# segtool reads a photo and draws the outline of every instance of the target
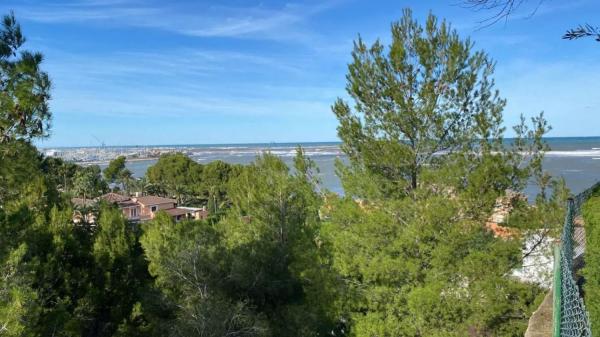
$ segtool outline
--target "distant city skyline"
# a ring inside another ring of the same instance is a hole
[[[219,147],[223,148],[230,147],[244,147],[248,146],[252,147],[256,146],[267,147],[294,147],[301,146],[303,147],[317,145],[333,145],[338,146],[344,144],[339,140],[334,140],[330,141],[300,141],[278,142],[253,142],[231,143],[142,143],[120,144],[105,144],[100,143],[88,145],[53,145],[46,143],[38,146],[42,151],[72,148],[72,149],[83,148],[95,149],[108,148],[113,148],[117,149],[124,148],[186,148],[190,147],[205,148]],[[591,148],[587,148],[588,142],[592,142],[596,144],[600,143],[600,136],[548,136],[542,138],[546,141],[552,143],[567,141],[567,142],[578,141],[582,141],[585,145],[580,150],[588,150],[599,151],[600,149],[595,147]],[[510,142],[516,138],[508,136],[503,139]],[[552,145],[550,151],[553,150]],[[600,153],[597,155],[600,157]]]
[[[471,37],[478,49],[484,49],[497,63],[495,78],[502,97],[508,100],[505,117],[507,127],[516,124],[520,113],[531,116],[543,111],[553,128],[549,137],[597,136],[600,123],[600,63],[600,43],[591,40],[565,41],[560,38],[567,29],[586,23],[599,25],[600,2],[591,0],[571,1],[544,1],[532,17],[532,8],[525,7],[507,22],[485,27],[478,23],[494,13],[472,11],[457,4],[461,1],[380,1],[336,0],[295,2],[263,1],[221,1],[218,5],[196,1],[88,0],[61,0],[57,1],[9,0],[0,4],[3,15],[13,9],[28,41],[25,47],[45,54],[44,69],[50,74],[54,85],[51,106],[54,115],[51,138],[37,143],[43,147],[117,145],[283,143],[336,141],[337,120],[329,108],[337,97],[345,98],[345,76],[353,41],[360,34],[369,44],[380,38],[384,43],[390,40],[389,24],[400,18],[403,8],[410,7],[421,22],[430,11],[451,23],[463,37]]]

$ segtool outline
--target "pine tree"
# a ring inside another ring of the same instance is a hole
[[[22,49],[25,39],[13,14],[3,16],[0,31],[0,94],[0,141],[0,145],[15,140],[30,140],[35,138],[47,136],[51,115],[48,104],[50,97],[50,92],[51,83],[47,74],[40,67],[44,56],[40,53],[27,51]]]
[[[349,157],[352,171],[341,169],[343,175],[359,175],[378,182],[377,192],[383,196],[398,196],[418,187],[424,169],[436,163],[440,158],[435,154],[462,151],[472,148],[474,139],[496,137],[502,130],[500,123],[505,102],[494,89],[491,77],[494,65],[484,52],[472,52],[473,44],[469,39],[463,40],[445,21],[441,22],[431,14],[423,27],[412,18],[411,10],[405,10],[403,18],[399,22],[392,24],[392,42],[387,49],[378,41],[369,47],[360,37],[355,43],[351,63],[348,68],[347,92],[354,101],[354,112],[346,102],[339,100],[335,102],[333,109],[339,121],[338,134],[343,142],[342,149]],[[353,193],[355,188],[345,185],[347,192]]]
[[[231,199],[233,209],[216,225],[223,233],[224,240],[232,259],[230,275],[236,295],[249,300],[256,310],[266,315],[275,336],[318,336],[328,334],[334,326],[332,315],[329,310],[333,296],[326,286],[331,275],[327,272],[327,261],[317,243],[320,225],[318,214],[321,201],[310,178],[315,165],[299,151],[295,161],[295,174],[291,174],[289,169],[281,159],[269,153],[259,156],[253,164],[243,170],[240,175],[231,180],[228,195]]]
[[[430,14],[422,27],[414,18],[410,10],[405,10],[402,19],[391,26],[392,40],[387,48],[378,41],[369,47],[360,38],[355,44],[352,63],[348,67],[348,92],[354,101],[354,109],[339,99],[332,108],[339,121],[338,133],[343,142],[342,149],[349,158],[349,165],[338,162],[337,166],[346,193],[346,197],[329,197],[324,209],[328,219],[322,230],[324,243],[331,255],[332,268],[343,281],[344,289],[338,302],[344,328],[352,336],[518,336],[523,334],[530,312],[542,291],[537,286],[520,282],[509,275],[520,265],[522,255],[520,238],[504,240],[496,237],[485,225],[496,199],[508,189],[520,192],[539,167],[545,149],[541,138],[549,128],[542,115],[533,119],[533,129],[527,127],[524,120],[515,128],[516,138],[511,147],[503,139],[502,113],[505,102],[494,87],[493,74],[494,64],[483,51],[473,51],[473,42],[461,38],[447,23]],[[534,159],[528,161],[524,155],[528,151]]]

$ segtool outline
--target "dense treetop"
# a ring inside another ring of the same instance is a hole
[[[473,44],[468,39],[462,40],[446,21],[440,22],[431,14],[423,27],[413,19],[410,11],[406,10],[402,19],[392,25],[392,41],[387,49],[378,41],[369,47],[360,37],[355,43],[352,54],[353,62],[349,65],[347,91],[354,101],[354,112],[348,103],[338,100],[333,109],[340,122],[338,133],[343,142],[342,149],[349,157],[354,168],[381,182],[384,195],[397,194],[417,188],[424,168],[440,160],[436,154],[471,150],[478,139],[499,139],[503,130],[501,123],[505,101],[500,98],[491,77],[494,65],[484,52],[472,50]]]
[[[21,28],[13,14],[3,16],[0,31],[0,143],[6,143],[12,140],[19,139],[29,140],[33,138],[47,136],[51,114],[48,105],[50,94],[51,83],[47,74],[40,68],[43,58],[41,53],[27,51],[22,49],[25,39],[21,32]]]

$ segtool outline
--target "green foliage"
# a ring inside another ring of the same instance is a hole
[[[296,175],[291,175],[287,166],[278,157],[268,154],[262,155],[230,182],[229,194],[233,206],[227,217],[218,224],[232,258],[231,278],[237,293],[244,294],[257,309],[267,315],[275,336],[310,336],[322,334],[332,329],[331,318],[326,310],[331,299],[323,285],[331,275],[325,274],[326,262],[316,242],[319,228],[318,211],[321,201],[307,178],[313,164],[299,152],[296,161]]]
[[[600,324],[600,197],[596,191],[594,196],[585,203],[582,210],[586,234],[585,266],[582,272],[585,279],[584,289],[585,293],[585,301],[586,307],[589,313],[590,321],[593,331],[599,330]]]
[[[126,158],[125,156],[120,156],[110,161],[108,166],[104,169],[103,174],[104,178],[110,183],[114,183],[116,181],[120,178],[122,173],[126,168],[125,166]]]
[[[500,125],[505,100],[501,100],[490,79],[494,65],[483,52],[472,52],[473,43],[469,40],[461,40],[457,33],[444,21],[440,23],[434,15],[429,15],[425,26],[420,26],[412,17],[411,10],[405,10],[402,20],[392,25],[392,42],[387,50],[378,40],[369,48],[361,38],[356,41],[352,55],[353,59],[348,68],[347,92],[355,101],[355,113],[342,99],[335,102],[333,109],[340,123],[338,133],[343,143],[342,147],[356,173],[377,181],[382,196],[397,196],[409,190],[417,188],[423,168],[433,164],[439,160],[434,154],[443,151],[452,152],[471,148],[476,139],[497,138],[503,129]],[[353,172],[341,171],[345,175]]]
[[[37,295],[30,285],[30,281],[27,276],[26,270],[24,270],[22,261],[27,249],[26,244],[21,244],[18,248],[10,252],[9,256],[4,260],[0,266],[0,274],[2,278],[0,281],[0,335],[5,336],[27,336],[26,332],[28,327],[28,322],[34,321],[38,311],[36,301]]]
[[[74,183],[73,191],[75,195],[83,197],[85,199],[98,197],[108,191],[108,186],[105,180],[102,179],[101,170],[99,166],[95,165],[90,165],[92,166],[83,167],[78,170],[74,177]]]
[[[570,196],[569,190],[566,186],[564,179],[552,179],[548,184],[552,194],[546,195],[547,191],[539,193],[535,201],[535,207],[530,207],[526,201],[522,201],[516,205],[507,222],[511,227],[518,228],[525,231],[530,230],[535,230],[544,229],[548,232],[542,232],[543,236],[559,237],[563,226],[565,217],[567,200]]]
[[[43,194],[46,188],[41,169],[40,160],[40,156],[35,147],[23,141],[0,144],[0,205],[5,205],[14,202],[21,204],[25,203],[31,205],[28,201],[34,202],[32,199],[39,197],[46,197],[36,193],[35,195],[32,190],[38,190]],[[45,202],[40,200],[39,202]]]
[[[165,195],[166,193],[163,188],[159,185],[148,182],[148,177],[144,176],[137,179],[133,179],[130,183],[130,190],[135,192],[139,192],[144,195]]]
[[[68,162],[56,157],[47,157],[43,159],[42,165],[42,169],[47,177],[49,182],[59,190],[64,192],[68,192],[72,190],[74,183],[75,174],[76,174],[80,167],[76,164]]]
[[[346,282],[346,295],[342,311],[346,313],[352,336],[420,336],[465,336],[474,331],[482,335],[505,336],[517,336],[523,332],[537,295],[542,294],[540,290],[507,277],[521,257],[520,242],[497,239],[478,222],[465,216],[459,216],[462,203],[440,196],[417,201],[405,199],[394,202],[360,205],[349,199],[331,200],[331,220],[324,225],[323,234],[333,256],[333,267]]]
[[[521,336],[529,316],[543,294],[536,285],[521,282],[509,275],[522,264],[522,238],[498,239],[484,227],[497,198],[510,189],[520,192],[529,180],[541,188],[534,208],[519,200],[508,224],[523,231],[549,229],[561,218],[567,192],[563,182],[551,179],[541,166],[546,146],[541,137],[550,129],[542,115],[533,118],[530,129],[523,118],[514,130],[517,137],[510,145],[503,140],[502,111],[505,103],[494,88],[493,64],[483,52],[473,52],[470,40],[463,40],[445,23],[430,15],[422,28],[406,10],[403,18],[392,26],[392,42],[388,49],[378,42],[370,47],[358,39],[348,73],[348,92],[355,102],[354,109],[340,100],[333,106],[340,123],[338,131],[351,164],[336,164],[347,195],[343,197],[320,191],[317,167],[299,147],[292,171],[279,157],[266,153],[245,167],[215,161],[204,166],[179,153],[163,155],[142,180],[133,181],[122,156],[112,161],[103,174],[98,166],[80,167],[56,159],[42,158],[27,140],[44,135],[47,127],[28,124],[48,122],[46,76],[38,70],[40,56],[14,53],[24,41],[13,17],[7,18],[0,39],[0,89],[5,93],[0,104],[0,335],[15,336],[415,336]],[[215,216],[211,221],[175,221],[162,211],[150,223],[127,223],[119,209],[101,205],[97,225],[73,223],[73,210],[64,204],[57,189],[90,199],[108,190],[106,181],[164,196],[175,196],[179,202],[206,205]],[[597,292],[594,231],[595,201],[590,201],[584,214],[588,223],[588,266],[584,270],[590,310],[594,313],[593,293]]]
[[[12,242],[3,245],[0,254],[0,265],[3,275],[8,276],[0,280],[0,322],[7,324],[7,332],[22,336],[112,336],[117,329],[126,327],[133,331],[139,328],[140,323],[129,319],[136,304],[142,300],[142,293],[153,293],[141,290],[151,281],[134,232],[121,215],[119,210],[103,209],[99,224],[100,228],[96,234],[89,228],[72,223],[72,209],[60,210],[54,207],[48,217],[31,208],[20,209],[12,213],[3,213],[0,222],[1,234],[13,233]]]
[[[0,336],[163,336],[173,333],[186,336],[196,333],[201,326],[217,337],[224,335],[223,331],[235,331],[237,336],[262,335],[264,322],[260,315],[250,311],[244,301],[230,299],[219,289],[218,296],[200,301],[198,296],[184,297],[183,302],[189,310],[181,310],[180,318],[184,324],[173,326],[162,324],[174,317],[175,303],[154,286],[138,236],[138,228],[126,222],[119,209],[101,208],[97,227],[72,222],[73,210],[61,203],[57,188],[65,192],[72,190],[77,195],[92,199],[108,189],[98,166],[80,167],[50,158],[43,159],[28,141],[48,132],[42,124],[49,118],[45,104],[47,93],[41,82],[45,74],[35,73],[42,56],[25,54],[15,55],[16,50],[23,42],[18,26],[12,17],[6,19],[0,42],[0,73],[3,96],[0,103]],[[126,176],[118,162],[110,167],[117,173],[106,176],[122,179]],[[215,182],[222,178],[217,172],[211,172]],[[35,97],[26,95],[31,88],[37,90]],[[191,267],[195,266],[190,259],[184,261]]]
[[[541,137],[550,129],[542,115],[532,118],[533,128],[527,127],[524,118],[515,128],[516,138],[510,146],[503,140],[502,112],[505,102],[494,88],[493,63],[483,52],[473,52],[471,41],[461,39],[449,25],[430,14],[424,26],[419,25],[407,9],[402,19],[392,25],[392,42],[387,49],[379,41],[369,48],[360,38],[355,44],[352,62],[349,66],[347,91],[354,101],[354,112],[346,102],[338,100],[333,109],[340,123],[338,133],[343,142],[342,149],[349,158],[349,166],[338,162],[337,167],[348,198],[330,197],[325,207],[328,219],[322,229],[324,243],[330,253],[333,268],[345,282],[338,310],[344,316],[350,336],[460,336],[473,335],[518,336],[523,334],[527,321],[542,292],[534,284],[525,284],[510,277],[511,273],[522,262],[521,241],[517,238],[506,240],[496,238],[485,226],[497,198],[508,190],[521,191],[532,177],[543,190],[537,203],[550,209],[558,199],[544,194],[551,182],[540,166],[547,147]],[[535,213],[525,204],[517,205],[522,215],[511,220],[518,228],[526,227],[519,221],[535,219],[537,224],[528,228],[540,228],[546,219]]]
[[[51,114],[48,105],[51,84],[48,75],[40,69],[43,58],[42,53],[35,53],[21,49],[25,39],[21,32],[21,28],[12,13],[3,17],[0,31],[0,144],[19,139],[28,140],[39,137],[47,136]]]
[[[156,285],[162,292],[175,313],[174,317],[167,317],[164,323],[174,336],[200,335],[205,336],[266,336],[265,323],[260,317],[253,313],[244,301],[229,299],[222,289],[227,280],[226,266],[227,258],[224,248],[219,244],[220,240],[219,234],[206,223],[198,223],[187,221],[174,223],[171,217],[161,212],[147,227],[141,240],[149,265],[150,272],[156,279]]]
[[[0,161],[0,170],[6,189],[0,200],[0,302],[0,319],[1,335],[20,336],[109,336],[120,326],[129,326],[135,330],[139,324],[128,321],[134,304],[141,300],[140,292],[143,284],[149,282],[147,268],[135,236],[127,226],[118,210],[101,210],[100,229],[97,233],[86,225],[75,225],[72,219],[73,211],[65,207],[57,196],[55,177],[48,161],[42,159],[33,146],[21,141],[1,144],[6,150]],[[101,185],[99,168],[80,168],[78,174],[91,172],[96,183]]]
[[[228,192],[232,205],[223,218],[213,226],[205,222],[174,222],[167,214],[161,213],[146,227],[141,241],[149,264],[149,270],[156,280],[156,284],[173,308],[174,317],[164,322],[175,335],[189,335],[191,330],[209,336],[235,335],[240,336],[321,336],[332,330],[334,320],[329,313],[334,297],[332,291],[324,290],[324,285],[333,283],[333,276],[327,272],[327,260],[317,243],[319,197],[313,190],[312,182],[306,178],[314,165],[300,153],[297,159],[296,174],[291,174],[281,159],[266,153],[229,182]]]
[[[226,208],[230,202],[227,195],[227,189],[229,180],[233,177],[237,176],[241,170],[239,166],[234,166],[219,160],[215,160],[205,165],[202,170],[201,183],[195,187],[195,193],[203,200],[207,200],[208,210],[213,214],[218,214]]]
[[[180,204],[185,202],[191,198],[191,189],[193,185],[199,183],[199,178],[201,174],[202,166],[195,162],[185,155],[181,153],[174,153],[162,155],[156,164],[148,168],[146,175],[148,182],[155,184],[160,185],[169,196],[174,196]]]
[[[180,204],[192,204],[208,206],[209,211],[214,215],[221,214],[230,203],[227,194],[228,181],[240,173],[240,166],[231,165],[222,161],[214,161],[205,165],[199,164],[180,152],[162,155],[157,163],[149,168],[146,174],[147,187],[160,195],[171,196],[175,197]]]
[[[98,224],[98,230],[95,234],[92,249],[92,254],[95,262],[94,277],[94,285],[87,295],[87,300],[93,305],[90,309],[94,318],[92,323],[87,328],[87,333],[96,336],[111,336],[117,329],[121,330],[126,329],[131,332],[142,326],[146,323],[134,320],[142,315],[140,302],[146,289],[146,285],[150,280],[142,250],[137,241],[137,234],[136,227],[126,221],[119,209],[105,207],[101,209]]]
[[[126,168],[125,164],[126,160],[126,156],[120,156],[110,161],[108,166],[104,169],[103,174],[105,180],[109,183],[120,183],[123,189],[128,193],[133,181],[133,175],[131,171]]]
[[[65,295],[71,292],[76,293],[81,289],[77,285],[79,278],[78,268],[72,265],[74,257],[80,252],[70,217],[72,210],[59,211],[56,207],[55,192],[52,184],[48,184],[41,168],[41,159],[33,146],[21,141],[17,141],[1,145],[9,148],[0,164],[4,179],[9,183],[10,192],[0,202],[0,269],[4,277],[0,279],[0,326],[5,324],[6,334],[24,336],[51,335],[53,329],[61,328],[71,321],[67,313],[73,306],[73,301]],[[19,154],[13,158],[12,153]],[[70,335],[65,331],[64,335]]]

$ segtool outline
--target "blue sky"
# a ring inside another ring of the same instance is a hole
[[[600,23],[600,3],[596,0],[546,0],[531,17],[532,7],[524,7],[510,20],[483,29],[479,22],[493,13],[475,12],[457,5],[459,0],[397,1],[326,0],[297,2],[240,0],[219,2],[144,0],[3,0],[0,9],[4,14],[13,9],[28,39],[25,47],[45,53],[45,69],[50,73],[54,84],[51,106],[54,115],[52,134],[41,146],[98,145],[96,137],[109,145],[329,141],[336,141],[336,119],[329,109],[336,97],[345,97],[345,75],[353,40],[360,34],[367,41],[389,41],[389,24],[400,17],[403,8],[410,7],[421,21],[429,11],[448,20],[464,36],[469,36],[497,62],[496,74],[497,86],[508,101],[505,117],[507,125],[515,124],[519,114],[532,115],[544,110],[554,129],[549,136],[597,136],[600,123],[600,44],[592,40],[566,41],[560,38],[564,31],[581,23]]]

